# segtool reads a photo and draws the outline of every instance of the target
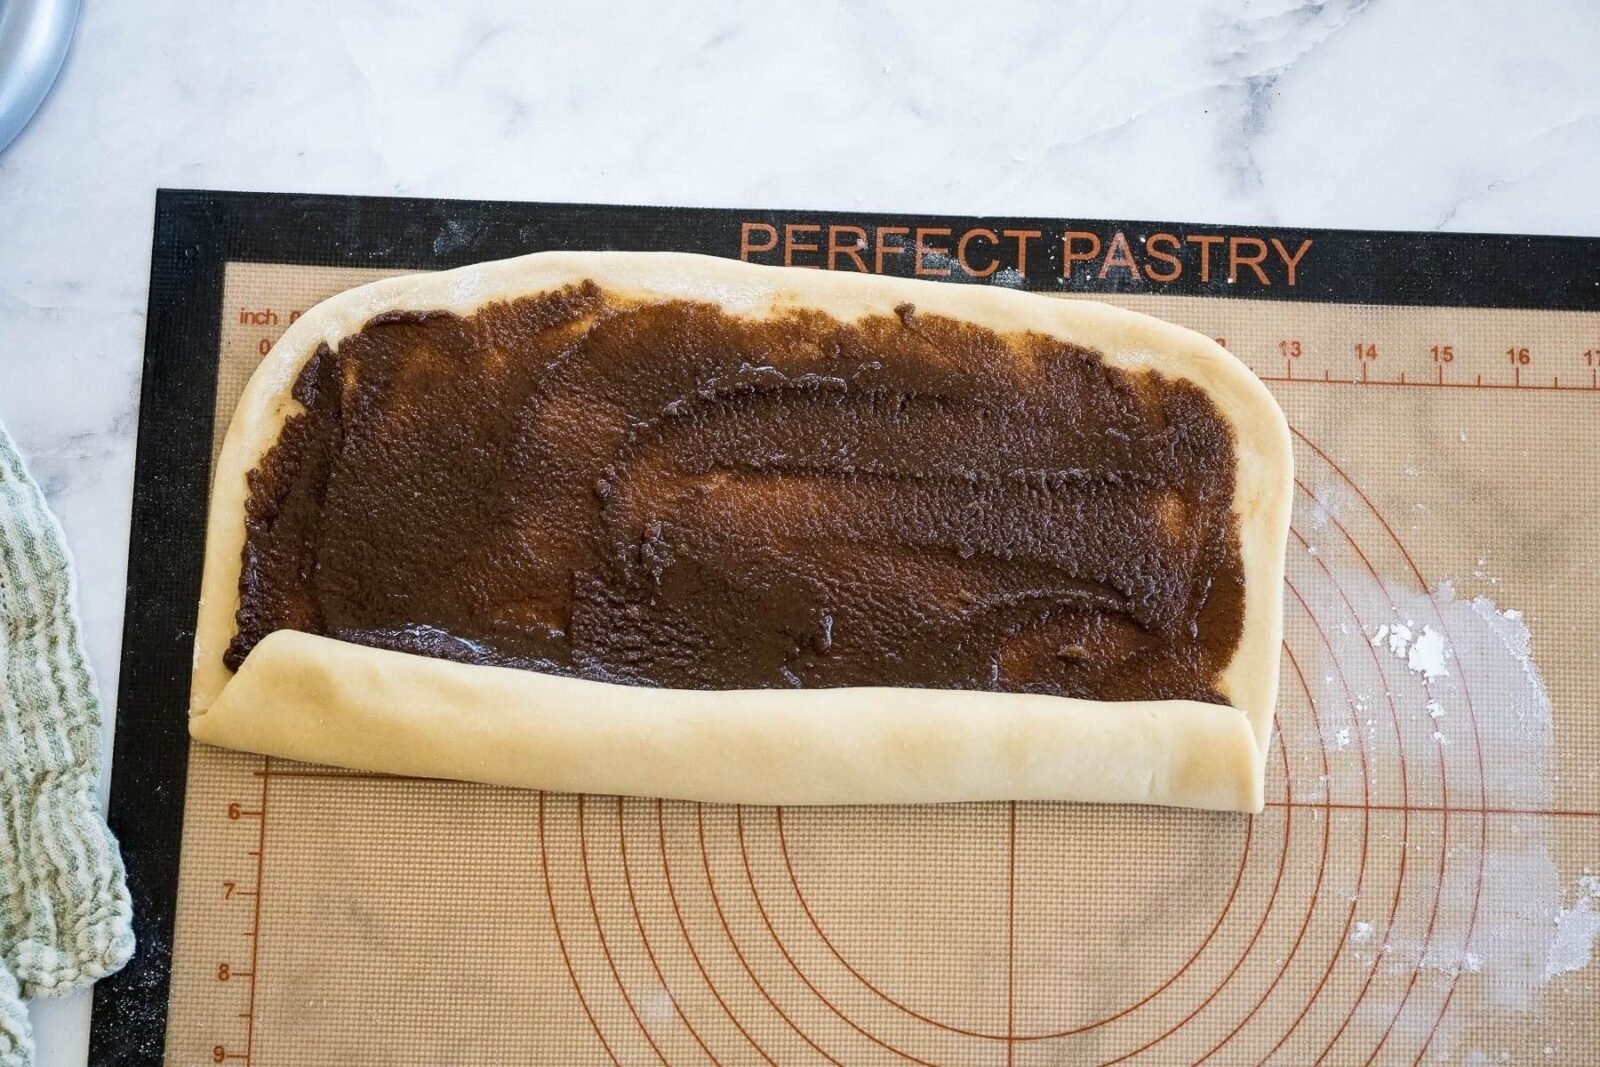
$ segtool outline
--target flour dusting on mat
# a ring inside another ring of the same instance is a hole
[[[1449,675],[1448,661],[1452,654],[1442,633],[1430,625],[1424,625],[1417,631],[1415,622],[1398,622],[1380,625],[1371,638],[1371,643],[1376,647],[1386,647],[1391,654],[1405,661],[1408,669],[1431,680]]]
[[[1330,522],[1339,522],[1344,520],[1346,510],[1351,498],[1347,490],[1337,486],[1328,485],[1316,489],[1315,502],[1311,510],[1311,525],[1318,530],[1327,527]]]
[[[1475,987],[1497,1011],[1520,1015],[1530,1012],[1552,978],[1589,964],[1600,929],[1600,894],[1564,892],[1550,820],[1512,815],[1478,816],[1472,809],[1541,810],[1553,805],[1554,738],[1551,701],[1536,663],[1526,619],[1515,609],[1503,610],[1488,597],[1460,598],[1449,581],[1424,594],[1385,586],[1341,544],[1330,493],[1304,503],[1302,530],[1319,529],[1316,555],[1333,567],[1327,600],[1308,605],[1322,620],[1331,658],[1321,664],[1323,732],[1336,773],[1327,788],[1336,797],[1358,782],[1357,752],[1339,743],[1360,736],[1368,754],[1371,786],[1392,801],[1400,766],[1381,762],[1386,751],[1411,756],[1406,774],[1412,804],[1438,805],[1452,812],[1444,821],[1412,820],[1402,847],[1421,865],[1430,849],[1439,849],[1438,907],[1403,908],[1391,922],[1377,897],[1361,891],[1345,945],[1358,961],[1376,972],[1384,1011],[1396,1014],[1396,1030],[1427,1032],[1435,1017],[1403,992],[1412,986],[1440,999],[1458,983]],[[1430,1047],[1435,1055],[1459,1058],[1456,1042],[1471,1022],[1451,1012]],[[1358,623],[1348,634],[1332,622],[1342,615]]]
[[[1459,599],[1451,582],[1441,582],[1433,594],[1437,640],[1429,642],[1426,624],[1408,644],[1404,656],[1408,670],[1420,676],[1426,695],[1419,719],[1446,750],[1446,765],[1462,773],[1454,780],[1476,786],[1475,744],[1482,743],[1485,806],[1507,809],[1544,809],[1553,803],[1554,738],[1551,703],[1542,675],[1532,657],[1532,637],[1520,611],[1500,608],[1487,596]],[[1484,980],[1495,1004],[1506,1011],[1527,1012],[1551,975],[1550,960],[1561,935],[1561,877],[1553,858],[1550,821],[1536,817],[1501,817],[1488,821],[1478,919],[1469,944],[1458,939],[1455,950],[1434,948],[1424,956],[1422,965],[1455,968]],[[1472,903],[1466,879],[1445,889],[1460,896],[1464,912]],[[1470,794],[1452,802],[1465,808],[1473,802]]]
[[[1520,611],[1511,608],[1500,613],[1491,599],[1480,594],[1470,602],[1473,612],[1483,621],[1516,661],[1524,677],[1535,693],[1538,702],[1548,709],[1549,699],[1542,676],[1531,659],[1531,635]]]
[[[1546,979],[1587,967],[1593,962],[1596,940],[1600,938],[1600,876],[1586,874],[1578,879],[1574,892],[1574,899],[1570,907],[1562,907],[1555,918],[1555,936],[1551,942],[1544,975]]]

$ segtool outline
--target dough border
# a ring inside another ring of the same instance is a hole
[[[466,779],[522,787],[762,804],[885,803],[1033,799],[1161,804],[1254,812],[1262,809],[1264,761],[1278,688],[1284,559],[1292,488],[1292,459],[1287,421],[1264,385],[1236,358],[1205,336],[1151,317],[1101,304],[980,286],[765,266],[681,253],[547,252],[435,273],[382,280],[337,295],[309,310],[288,328],[249,381],[227,432],[213,478],[191,688],[190,735],[203,742],[288,758],[398,774]],[[467,316],[483,305],[588,279],[619,299],[688,299],[716,303],[730,313],[756,317],[793,308],[815,308],[849,321],[911,302],[919,311],[963,319],[999,332],[1036,331],[1095,350],[1111,365],[1187,379],[1203,388],[1234,429],[1235,502],[1246,591],[1243,635],[1218,685],[1232,706],[1176,701],[1106,703],[1027,694],[882,688],[698,692],[633,687],[425,658],[284,630],[267,636],[233,675],[221,658],[236,629],[248,473],[273,445],[286,418],[301,409],[290,393],[299,370],[321,342],[334,346],[386,310],[447,310]]]

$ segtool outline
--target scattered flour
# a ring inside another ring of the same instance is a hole
[[[1420,673],[1430,680],[1444,676],[1449,673],[1446,662],[1452,654],[1446,643],[1444,636],[1430,626],[1425,626],[1406,656],[1408,668],[1415,672]]]
[[[1380,625],[1371,638],[1371,644],[1375,647],[1383,647],[1387,645],[1391,651],[1403,656],[1407,644],[1411,637],[1410,627],[1397,623],[1392,627],[1388,624]]]
[[[1324,486],[1317,490],[1311,512],[1311,524],[1318,529],[1326,528],[1331,522],[1339,522],[1344,520],[1350,499],[1348,492],[1338,486]]]
[[[1470,600],[1471,610],[1488,628],[1517,663],[1527,687],[1531,690],[1533,709],[1549,717],[1549,697],[1542,677],[1531,657],[1531,635],[1520,611],[1516,609],[1498,611],[1494,602],[1485,596],[1479,595]],[[1517,715],[1525,719],[1529,710],[1528,706],[1518,704]]]
[[[672,1020],[676,1012],[670,993],[663,987],[656,985],[642,997],[641,1013],[647,1023],[654,1024],[663,1024]]]
[[[992,278],[992,283],[1011,288],[1023,288],[1026,283],[1025,275],[1014,267],[1007,267],[996,271]]]
[[[1453,654],[1443,634],[1430,625],[1423,625],[1419,633],[1414,629],[1415,623],[1396,622],[1380,625],[1370,641],[1376,647],[1386,647],[1391,654],[1406,661],[1407,667],[1430,681],[1450,674],[1447,662]]]
[[[1403,577],[1378,581],[1333,523],[1361,525],[1362,510],[1334,489],[1320,489],[1297,507],[1297,529],[1328,531],[1315,537],[1321,562],[1291,552],[1290,576],[1307,600],[1327,645],[1327,659],[1311,664],[1327,688],[1320,711],[1324,737],[1330,741],[1328,793],[1336,798],[1362,795],[1362,769],[1375,797],[1396,798],[1401,753],[1414,800],[1419,794],[1463,813],[1441,821],[1414,821],[1404,839],[1386,838],[1385,843],[1410,855],[1415,870],[1438,873],[1407,875],[1405,902],[1393,918],[1372,915],[1352,924],[1345,945],[1353,963],[1371,968],[1396,989],[1407,988],[1415,972],[1420,987],[1440,996],[1458,980],[1475,988],[1470,1001],[1510,1021],[1534,1009],[1539,997],[1587,980],[1600,965],[1600,869],[1574,887],[1564,851],[1558,851],[1551,820],[1532,818],[1475,819],[1467,813],[1478,803],[1504,809],[1542,809],[1554,804],[1554,732],[1550,697],[1534,658],[1527,619],[1484,596],[1459,596],[1449,581],[1430,592],[1407,591]],[[1435,1058],[1468,1063],[1479,1052],[1457,1046],[1465,1025],[1453,1010],[1430,1047]],[[1432,1026],[1432,1015],[1407,1005],[1397,1025]],[[1329,891],[1367,898],[1370,887],[1339,882]],[[1346,727],[1363,748],[1334,751]],[[1488,581],[1486,553],[1476,583]],[[1380,1010],[1397,1011],[1399,993]],[[1589,966],[1584,978],[1563,977]]]
[[[1516,610],[1502,611],[1489,598],[1459,599],[1448,582],[1427,596],[1360,587],[1357,566],[1338,575],[1344,589],[1363,588],[1353,606],[1371,624],[1357,630],[1378,654],[1381,666],[1335,642],[1352,687],[1351,710],[1369,703],[1379,716],[1391,699],[1399,718],[1398,728],[1380,729],[1366,748],[1380,782],[1398,769],[1389,764],[1397,740],[1408,753],[1428,745],[1441,755],[1452,807],[1478,802],[1510,808],[1542,808],[1552,803],[1553,734],[1549,696],[1533,659],[1526,621]],[[1375,944],[1381,933],[1354,926],[1348,942],[1363,962],[1387,976],[1404,976],[1419,968],[1439,984],[1471,976],[1498,1012],[1527,1013],[1550,975],[1600,956],[1600,894],[1563,903],[1562,879],[1546,820],[1507,820],[1491,824],[1485,849],[1480,855],[1469,822],[1451,820],[1437,922],[1430,932],[1425,911],[1402,909],[1383,945]],[[1437,782],[1439,771],[1420,759],[1410,764],[1414,782]],[[1426,850],[1430,839],[1420,830],[1407,846]],[[1477,757],[1479,742],[1483,753],[1481,793]],[[1470,939],[1466,919],[1477,908]],[[1452,1047],[1443,1036],[1434,1051]]]
[[[1561,907],[1555,918],[1555,937],[1551,943],[1544,973],[1546,979],[1587,967],[1592,962],[1595,942],[1600,936],[1600,876],[1586,875],[1579,878],[1574,893],[1575,899],[1570,907]]]

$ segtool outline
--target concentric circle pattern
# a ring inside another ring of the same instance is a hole
[[[1446,743],[1419,709],[1444,698],[1372,636],[1397,618],[1450,635],[1443,612],[1416,619],[1434,600],[1392,524],[1319,446],[1297,433],[1298,503],[1291,541],[1282,701],[1272,750],[1268,811],[1254,818],[1186,811],[1029,804],[976,805],[930,811],[724,808],[632,799],[540,797],[540,874],[573,993],[614,1062],[1196,1063],[1411,1061],[1424,1056],[1463,971],[1437,962],[1463,953],[1473,934],[1487,829],[1481,749],[1465,663],[1449,698],[1460,728]],[[1331,515],[1309,485],[1338,485],[1355,505]]]

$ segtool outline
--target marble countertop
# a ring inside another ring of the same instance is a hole
[[[442,6],[410,0],[197,5],[158,0],[140,4],[88,4],[56,91],[0,161],[0,412],[60,516],[79,565],[89,650],[109,707],[116,688],[154,190],[159,186],[697,205],[799,207],[1599,235],[1600,10],[1584,0],[1513,5],[1466,0],[1447,6],[1380,0],[1228,0],[1136,5],[840,3],[760,10],[726,0],[689,9],[615,1],[534,9],[508,0]],[[84,1063],[86,996],[35,1007],[43,1065]]]

